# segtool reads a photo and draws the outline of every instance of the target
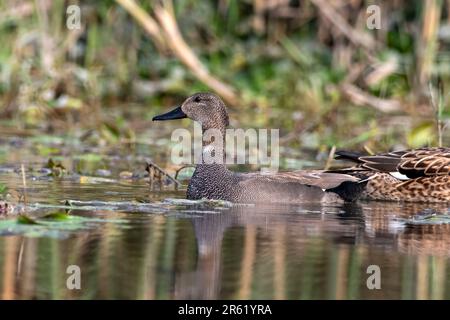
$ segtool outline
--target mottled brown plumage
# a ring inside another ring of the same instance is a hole
[[[344,170],[337,171],[350,174],[366,175],[368,182],[362,196],[368,199],[383,200],[430,202],[450,202],[450,148],[444,147],[435,147],[433,148],[423,148],[399,151],[376,155],[371,156],[367,155],[361,155],[344,151],[337,153],[337,159],[347,159],[358,163],[358,167]],[[404,178],[400,178],[397,174],[404,175]]]

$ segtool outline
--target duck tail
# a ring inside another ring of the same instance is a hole
[[[368,179],[364,180],[363,180],[356,182],[350,181],[346,181],[342,183],[338,186],[334,188],[325,190],[328,192],[332,192],[335,193],[339,196],[345,201],[348,202],[352,202],[357,200],[361,195],[363,191],[364,191],[368,181]]]
[[[350,151],[340,150],[335,153],[335,159],[338,160],[348,160],[353,162],[360,163],[362,162],[359,158],[363,156],[366,156],[367,154],[360,153],[358,152],[354,152]]]

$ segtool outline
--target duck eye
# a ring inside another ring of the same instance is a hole
[[[201,98],[198,96],[197,95],[194,99],[194,103],[195,102],[197,103],[201,101]]]

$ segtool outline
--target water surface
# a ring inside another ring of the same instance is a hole
[[[20,194],[26,193],[26,200],[9,201],[15,206],[13,211],[0,215],[0,299],[7,299],[302,299],[450,299],[450,221],[448,205],[411,204],[371,202],[332,206],[310,205],[235,205],[219,202],[184,202],[184,190],[174,190],[170,187],[150,189],[147,178],[138,172],[133,179],[120,178],[119,171],[137,169],[143,172],[142,157],[130,157],[124,154],[110,157],[90,166],[71,157],[63,161],[68,171],[79,173],[50,178],[41,168],[45,165],[44,157],[33,158],[21,148],[13,147],[9,142],[0,165],[0,183]],[[81,271],[81,290],[69,290],[65,284],[69,275],[66,271],[69,265],[78,265]],[[381,273],[381,289],[369,289],[367,268],[372,265],[379,266]],[[21,170],[22,159],[33,159],[26,162],[26,188],[24,188]],[[20,223],[19,214],[26,214],[35,224]],[[108,168],[111,172],[107,177],[99,177],[99,168]]]

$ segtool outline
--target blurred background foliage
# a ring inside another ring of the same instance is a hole
[[[448,90],[450,82],[450,0],[406,1],[334,0],[232,0],[198,1],[193,0],[153,1],[120,0],[114,1],[0,0],[0,134],[22,134],[95,133],[95,137],[104,142],[134,141],[144,128],[151,126],[152,116],[180,102],[187,96],[198,91],[214,91],[223,97],[231,108],[232,126],[280,128],[281,142],[286,145],[328,152],[331,147],[377,151],[403,147],[414,147],[449,143],[447,124],[450,118]],[[81,29],[69,30],[66,25],[67,7],[74,4],[81,8]],[[365,22],[375,13],[367,10],[370,5],[377,5],[380,10],[380,29],[369,30]]]

